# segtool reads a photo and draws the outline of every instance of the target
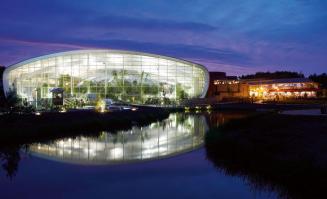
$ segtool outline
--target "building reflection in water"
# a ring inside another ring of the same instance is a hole
[[[168,119],[150,125],[146,127],[134,127],[130,130],[126,131],[121,131],[114,133],[106,132],[102,132],[98,138],[80,136],[80,137],[58,140],[48,144],[34,144],[29,147],[32,154],[40,157],[72,163],[87,164],[105,164],[129,162],[135,162],[144,160],[157,159],[193,150],[201,146],[204,141],[204,135],[208,128],[204,115],[192,115],[177,113],[170,115]]]
[[[230,111],[226,112],[215,112],[211,113],[211,112],[204,113],[202,114],[206,117],[209,128],[217,127],[231,120],[243,118],[248,116],[248,115],[252,113],[248,111]]]

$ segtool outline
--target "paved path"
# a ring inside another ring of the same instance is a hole
[[[327,116],[327,114],[321,114],[321,113],[320,109],[309,109],[305,110],[290,110],[284,111],[280,114],[295,115],[313,115],[317,116],[318,115],[323,116]]]

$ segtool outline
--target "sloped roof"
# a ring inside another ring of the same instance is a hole
[[[242,80],[245,82],[251,85],[266,84],[272,84],[289,83],[313,83],[313,81],[308,78],[289,78],[285,79],[278,79],[262,80]]]

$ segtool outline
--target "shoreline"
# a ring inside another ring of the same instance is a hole
[[[0,136],[0,144],[17,143],[23,143],[40,140],[45,140],[70,136],[87,134],[88,135],[96,134],[102,131],[110,130],[112,132],[129,129],[134,125],[142,126],[147,125],[153,122],[165,119],[169,116],[170,111],[160,108],[141,108],[136,111],[126,111],[116,112],[100,113],[93,111],[78,111],[61,113],[55,112],[41,113],[41,115],[29,114],[16,114],[0,115],[0,122],[1,129]]]
[[[100,113],[90,110],[76,110],[63,113],[57,112],[42,112],[41,115],[29,114],[8,114],[0,115],[0,124],[1,128],[0,137],[0,143],[24,143],[25,141],[29,142],[30,140],[56,138],[85,134],[90,135],[95,134],[99,132],[108,130],[112,131],[125,130],[130,128],[134,125],[144,126],[156,121],[164,119],[168,117],[170,113],[177,112],[188,112],[219,111],[251,111],[264,112],[306,109],[318,108],[321,105],[296,105],[266,104],[231,103],[230,103],[212,105],[208,110],[206,106],[192,109],[188,111],[183,107],[159,107],[137,106],[138,110],[136,111],[127,111]]]

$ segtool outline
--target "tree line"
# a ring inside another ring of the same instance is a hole
[[[274,72],[256,72],[255,74],[243,75],[239,78],[242,79],[278,79],[295,78],[304,78],[304,76],[302,73],[286,71],[278,71]]]

